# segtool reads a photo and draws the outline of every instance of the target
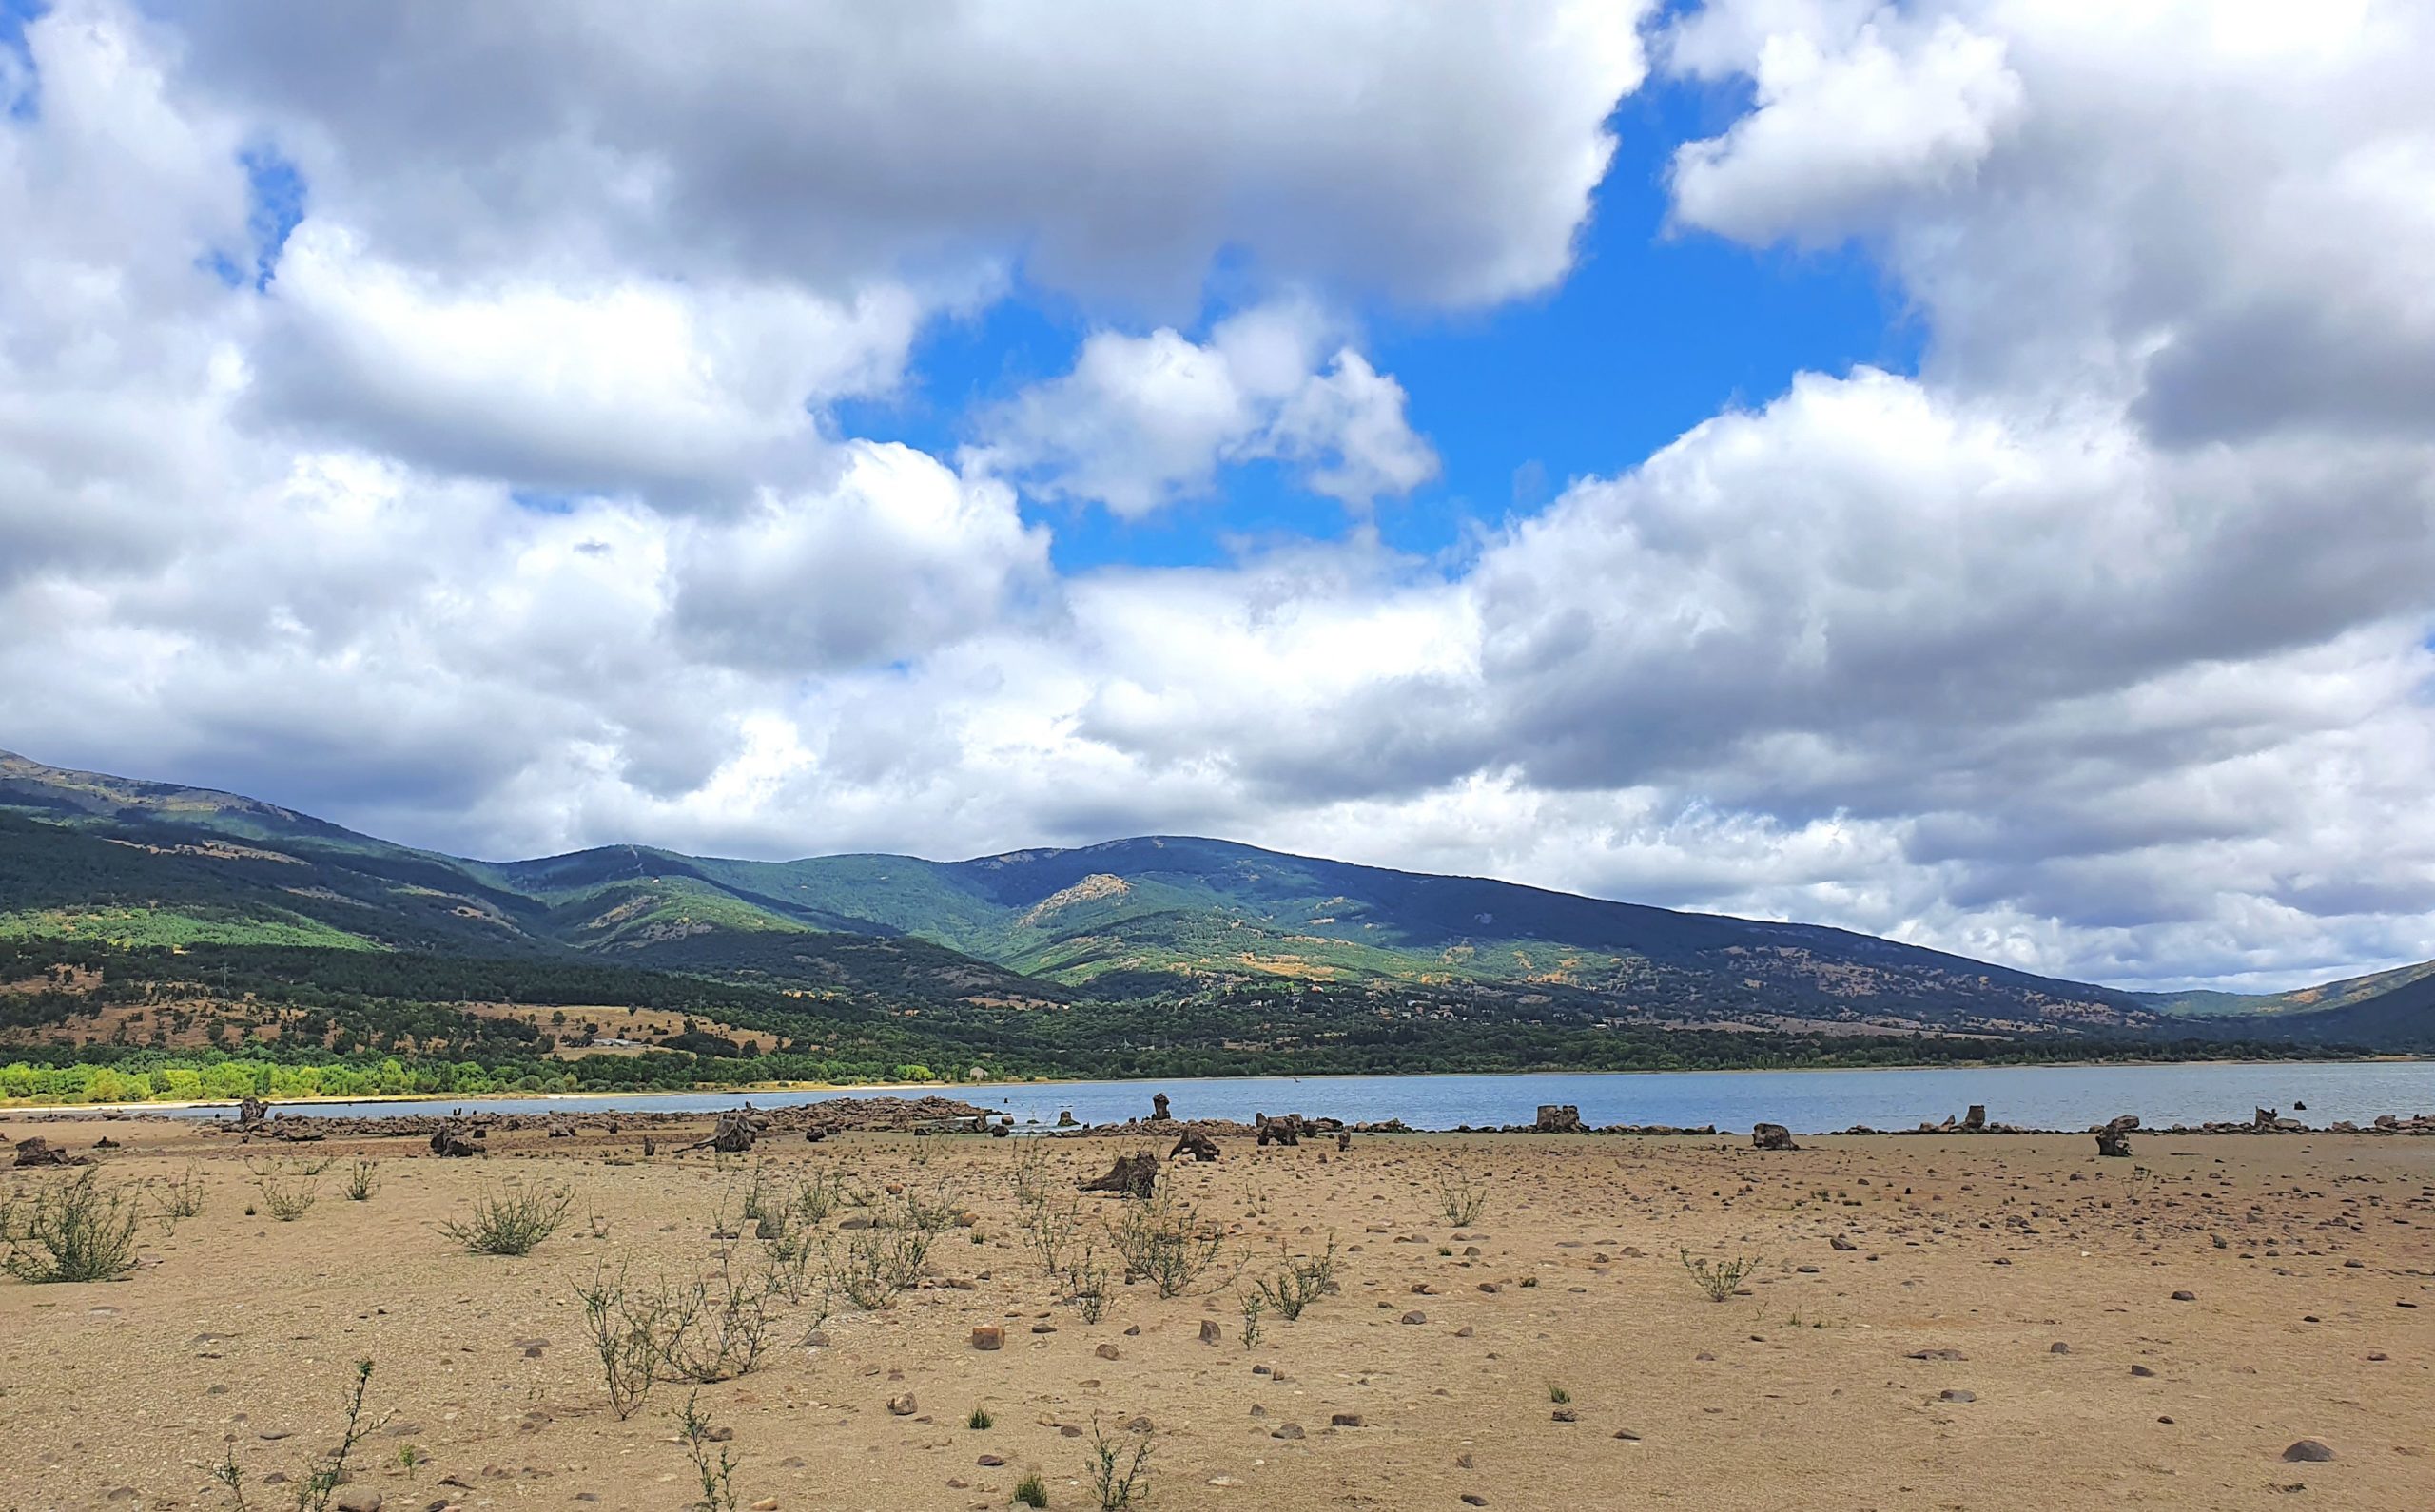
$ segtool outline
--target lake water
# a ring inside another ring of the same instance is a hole
[[[1417,1130],[1530,1122],[1540,1103],[1575,1104],[1588,1124],[1710,1125],[1742,1132],[1760,1120],[1782,1123],[1797,1133],[1826,1133],[1862,1123],[1889,1131],[1961,1115],[1971,1103],[1984,1104],[1993,1122],[2074,1131],[2132,1112],[2152,1126],[2250,1119],[2253,1107],[2272,1107],[2314,1124],[2435,1111],[2435,1061],[1839,1070],[1777,1072],[1222,1078],[962,1086],[900,1090],[903,1095],[937,1091],[1049,1127],[1064,1109],[1088,1125],[1149,1115],[1153,1093],[1168,1093],[1175,1116],[1251,1120],[1256,1112],[1296,1113],[1357,1122],[1400,1118]],[[288,1115],[369,1116],[444,1113],[462,1106],[496,1112],[711,1111],[745,1101],[770,1108],[821,1101],[842,1095],[828,1091],[434,1099],[287,1106]]]

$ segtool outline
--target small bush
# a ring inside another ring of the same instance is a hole
[[[261,1208],[278,1222],[296,1222],[317,1202],[319,1177],[329,1162],[297,1163],[282,1161],[247,1163],[261,1196]]]
[[[1110,1440],[1102,1433],[1095,1417],[1093,1427],[1093,1444],[1088,1475],[1099,1507],[1105,1512],[1145,1504],[1149,1499],[1148,1463],[1152,1450],[1152,1436],[1145,1431],[1135,1434],[1127,1456],[1125,1440]]]
[[[324,1462],[295,1483],[294,1505],[298,1512],[328,1512],[337,1489],[348,1480],[346,1462],[362,1440],[382,1425],[387,1418],[367,1422],[363,1418],[363,1402],[374,1367],[370,1358],[356,1361],[351,1386],[344,1399],[344,1416],[341,1442],[329,1452]],[[213,1477],[226,1489],[236,1512],[247,1512],[243,1471],[234,1459],[234,1433],[221,1464],[212,1468]]]
[[[1246,1348],[1254,1347],[1259,1336],[1259,1321],[1268,1305],[1257,1291],[1239,1294],[1237,1299],[1242,1320],[1241,1342]]]
[[[360,1158],[353,1162],[348,1174],[345,1194],[349,1200],[359,1202],[368,1201],[376,1192],[380,1184],[377,1163],[371,1160]]]
[[[1561,1385],[1550,1382],[1548,1386],[1549,1399],[1550,1403],[1559,1405],[1571,1404],[1572,1398],[1568,1390]]]
[[[1730,1261],[1713,1262],[1692,1255],[1686,1249],[1681,1252],[1682,1263],[1711,1302],[1724,1303],[1734,1294],[1744,1278],[1757,1269],[1759,1262],[1739,1255]]]
[[[1221,1228],[1201,1221],[1198,1208],[1175,1196],[1172,1188],[1162,1187],[1149,1202],[1128,1202],[1112,1236],[1124,1264],[1126,1281],[1150,1281],[1161,1298],[1169,1298],[1194,1290],[1221,1263],[1226,1239]]]
[[[1086,1242],[1079,1254],[1070,1261],[1064,1273],[1064,1300],[1077,1307],[1086,1324],[1097,1325],[1103,1316],[1111,1295],[1112,1267],[1099,1261],[1096,1246]]]
[[[1306,1308],[1334,1288],[1336,1266],[1336,1242],[1332,1232],[1322,1255],[1298,1257],[1280,1251],[1280,1265],[1270,1276],[1256,1281],[1257,1293],[1265,1304],[1290,1321],[1297,1319]]]
[[[691,1505],[692,1512],[733,1512],[738,1502],[730,1483],[735,1464],[729,1451],[722,1445],[713,1460],[710,1446],[718,1442],[712,1423],[698,1410],[698,1392],[692,1393],[677,1419],[679,1436],[693,1465],[702,1496]]]
[[[162,1210],[165,1216],[172,1220],[182,1220],[199,1216],[205,1208],[205,1191],[199,1168],[195,1163],[189,1162],[179,1175],[166,1179],[164,1185]]]
[[[1488,1196],[1488,1181],[1460,1171],[1439,1175],[1435,1189],[1441,1213],[1449,1223],[1458,1228],[1467,1228],[1477,1223],[1485,1209]]]
[[[1048,1504],[1047,1491],[1042,1478],[1036,1471],[1025,1475],[1016,1487],[1013,1494],[1013,1501],[1024,1506],[1036,1509],[1045,1508]]]
[[[136,1266],[135,1231],[142,1215],[139,1200],[122,1188],[104,1184],[90,1168],[68,1180],[0,1202],[0,1269],[22,1282],[36,1284],[108,1281],[123,1278]]]
[[[994,1425],[994,1420],[989,1412],[984,1406],[976,1405],[971,1411],[967,1419],[967,1428],[976,1431],[986,1431]]]
[[[472,1253],[509,1256],[525,1256],[553,1234],[563,1222],[573,1200],[571,1191],[531,1187],[501,1194],[486,1192],[477,1198],[470,1221],[442,1223],[438,1231]]]

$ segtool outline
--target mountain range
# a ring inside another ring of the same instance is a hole
[[[1862,1036],[2204,1035],[2404,1047],[2426,1042],[2435,1024],[2435,962],[2272,997],[2136,993],[2038,976],[1841,929],[1666,910],[1481,879],[1419,874],[1278,853],[1219,840],[1161,835],[947,862],[878,854],[755,863],[620,844],[530,861],[478,862],[395,844],[274,804],[225,792],[58,768],[0,752],[0,940],[159,953],[233,947],[633,969],[876,1009],[1025,1010],[1099,1003],[1171,1002],[1232,990],[1347,994],[1468,1014],[1598,1023]]]

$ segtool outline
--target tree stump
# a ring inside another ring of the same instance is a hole
[[[2136,1115],[2123,1115],[2111,1121],[2094,1134],[2099,1155],[2109,1157],[2127,1157],[2132,1153],[2127,1136],[2128,1133],[2140,1125]]]
[[[1080,1191],[1114,1192],[1128,1197],[1147,1199],[1154,1193],[1159,1169],[1158,1158],[1153,1152],[1147,1150],[1118,1156],[1108,1173],[1095,1180],[1078,1183]]]
[[[1533,1132],[1545,1134],[1576,1134],[1585,1132],[1577,1105],[1539,1105]]]
[[[1167,1095],[1162,1093],[1154,1095],[1152,1121],[1166,1121],[1171,1118],[1170,1100]]]
[[[1780,1124],[1762,1122],[1754,1125],[1752,1137],[1755,1149],[1763,1151],[1785,1152],[1798,1151],[1800,1147],[1795,1143],[1787,1128]]]
[[[429,1143],[431,1150],[435,1155],[445,1157],[470,1157],[481,1153],[481,1147],[466,1136],[458,1127],[453,1123],[443,1125],[432,1134]]]
[[[1212,1162],[1219,1158],[1219,1149],[1207,1134],[1197,1128],[1188,1128],[1170,1152],[1169,1160],[1187,1154],[1198,1162]]]

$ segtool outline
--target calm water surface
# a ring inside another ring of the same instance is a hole
[[[2248,1119],[2256,1106],[2273,1107],[2315,1124],[2435,1111],[2435,1061],[1773,1072],[1227,1078],[1019,1084],[912,1089],[902,1095],[940,1092],[1049,1126],[1063,1109],[1092,1125],[1149,1115],[1152,1093],[1166,1092],[1176,1115],[1250,1120],[1256,1112],[1334,1116],[1352,1122],[1398,1118],[1419,1130],[1529,1122],[1541,1103],[1571,1103],[1589,1124],[1708,1124],[1740,1132],[1763,1119],[1809,1134],[1861,1124],[1896,1130],[1961,1114],[1971,1103],[1986,1104],[1991,1120],[2038,1128],[2076,1130],[2128,1112],[2153,1125]],[[710,1112],[750,1099],[762,1108],[819,1102],[841,1095],[826,1092],[652,1094],[574,1098],[538,1096],[291,1105],[290,1115],[370,1116],[439,1113],[469,1106],[496,1112],[606,1110]]]

